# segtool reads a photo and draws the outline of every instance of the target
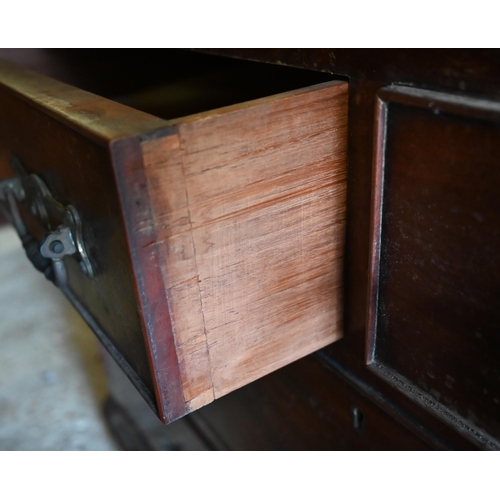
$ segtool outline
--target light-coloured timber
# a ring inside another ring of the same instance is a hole
[[[174,134],[142,142],[142,149],[153,220],[157,233],[161,272],[164,281],[187,409],[192,411],[242,386],[337,340],[342,336],[342,291],[346,201],[347,131],[347,83],[333,82],[188,117],[175,122]]]

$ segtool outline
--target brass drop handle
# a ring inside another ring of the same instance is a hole
[[[95,275],[83,241],[81,220],[77,211],[73,205],[64,206],[53,197],[43,180],[35,174],[28,174],[17,156],[11,157],[11,165],[18,172],[18,176],[0,182],[0,208],[5,217],[15,228],[21,240],[29,260],[33,263],[34,267],[61,288],[67,286],[67,272],[63,260],[65,256],[72,255],[78,260],[80,267],[85,274],[91,278]],[[38,241],[28,230],[21,213],[20,204],[24,206],[34,215],[45,230],[46,235],[42,242]],[[56,220],[59,225],[53,230],[51,221]]]

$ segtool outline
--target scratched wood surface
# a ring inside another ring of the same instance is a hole
[[[173,134],[143,142],[144,165],[157,235],[161,270],[168,297],[171,319],[187,409],[191,411],[339,339],[342,335],[342,278],[345,224],[347,130],[347,83],[331,82],[193,116],[176,121]]]

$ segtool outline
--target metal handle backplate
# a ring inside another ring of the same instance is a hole
[[[11,155],[11,166],[17,172],[17,176],[0,182],[0,208],[5,216],[15,227],[20,237],[28,257],[37,269],[45,274],[47,278],[63,288],[67,283],[67,273],[63,260],[65,256],[72,256],[78,260],[81,270],[89,277],[94,277],[94,271],[83,240],[82,226],[81,219],[76,208],[72,205],[65,206],[55,199],[42,179],[37,174],[28,174],[17,155]],[[20,209],[21,204],[38,220],[46,235],[40,243],[29,233]]]

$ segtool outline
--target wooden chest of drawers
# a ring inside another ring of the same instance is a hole
[[[499,51],[456,50],[216,49],[200,51],[156,52],[157,65],[141,63],[144,53],[57,51],[25,59],[22,51],[5,54],[12,60],[124,104],[120,105],[3,65],[0,111],[15,127],[0,122],[1,168],[7,168],[14,151],[28,172],[38,172],[57,198],[80,209],[95,278],[83,276],[74,257],[66,257],[72,290],[91,313],[89,320],[134,382],[166,422],[227,394],[183,419],[214,448],[249,449],[499,449],[498,337],[499,257],[498,207]],[[318,348],[315,354],[288,364]]]

